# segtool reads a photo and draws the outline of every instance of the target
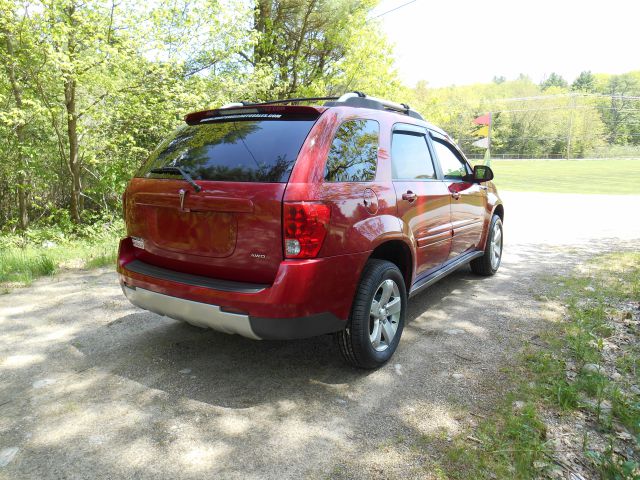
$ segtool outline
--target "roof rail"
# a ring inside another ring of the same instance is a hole
[[[404,114],[420,120],[424,120],[422,116],[417,112],[411,109],[408,104],[404,104],[393,102],[388,100],[370,96],[358,91],[350,92],[344,94],[335,101],[326,102],[325,106],[337,106],[341,104],[355,107],[368,108],[380,110],[389,110]]]
[[[245,102],[229,103],[219,108],[221,109],[248,106],[259,106],[318,101],[325,101],[324,105],[329,107],[343,105],[348,106],[381,110],[389,110],[404,114],[420,120],[424,120],[422,116],[417,112],[411,109],[409,105],[369,96],[359,91],[355,91],[346,93],[339,97],[332,96],[320,97],[306,97],[276,100],[261,102]]]
[[[241,107],[245,106],[246,102],[233,102],[224,105],[218,108],[221,109],[232,108]]]
[[[264,102],[246,102],[246,101],[235,103],[230,103],[225,105],[219,108],[229,108],[245,106],[260,106],[271,105],[284,104],[317,101],[337,100],[339,97],[329,96],[324,97],[305,97],[285,99],[268,101]]]

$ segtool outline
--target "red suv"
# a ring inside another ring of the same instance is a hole
[[[186,115],[186,122],[156,149],[129,184],[123,197],[128,236],[120,242],[118,269],[122,289],[133,305],[196,325],[257,339],[293,339],[335,333],[342,355],[354,365],[372,369],[386,362],[397,348],[405,321],[407,299],[468,262],[474,272],[485,276],[496,273],[501,260],[503,207],[492,182],[491,168],[480,164],[472,168],[446,132],[429,124],[407,106],[353,92],[337,98],[296,99],[255,104],[239,103]],[[299,103],[329,99],[323,106],[303,106]]]

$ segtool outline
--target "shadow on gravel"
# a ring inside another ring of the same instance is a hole
[[[100,338],[115,337],[119,339],[117,347],[108,353],[108,357],[89,362],[94,366],[108,369],[112,373],[164,392],[176,398],[185,397],[212,405],[231,408],[245,408],[287,400],[317,401],[327,395],[336,397],[335,386],[354,384],[365,379],[374,372],[355,369],[343,362],[331,335],[292,341],[257,341],[191,326],[180,322],[168,321],[141,334],[127,336],[125,332],[138,323],[147,323],[161,317],[145,312],[123,315],[105,326],[81,333],[75,339],[81,350],[90,358],[94,352],[83,349],[82,345],[92,345]],[[474,330],[475,318],[468,315],[468,301],[482,301],[477,290],[472,296],[471,289],[482,288],[483,278],[473,275],[466,266],[410,301],[405,332],[398,354],[408,351],[413,343],[423,337],[437,337],[448,323],[432,325],[421,317],[430,308],[467,312],[458,320],[466,322],[468,334],[484,336],[484,328],[480,325]],[[402,361],[397,354],[391,363]]]
[[[21,312],[18,308],[9,308],[1,321],[1,337],[14,346],[12,355],[38,350],[23,367],[16,365],[4,377],[0,397],[10,397],[12,392],[27,387],[40,370],[59,362],[65,366],[70,350],[77,349],[74,364],[75,371],[98,368],[176,396],[186,396],[195,400],[218,406],[244,408],[285,399],[313,399],[323,392],[333,394],[331,386],[356,383],[372,373],[354,369],[343,363],[331,336],[284,342],[256,341],[190,326],[146,312],[127,313],[104,324],[94,320],[104,307],[123,302],[121,291],[108,285],[114,281],[110,271],[83,272],[81,284],[54,280],[39,287],[42,295],[61,297],[59,308],[48,304]],[[544,265],[544,273],[552,274],[566,266],[568,257],[587,256],[594,251],[605,251],[613,244],[618,248],[633,247],[633,243],[600,241],[574,247],[541,247],[537,245],[520,245],[514,253],[507,251],[504,266],[495,278],[483,278],[472,274],[466,266],[410,300],[404,336],[393,362],[403,363],[414,342],[432,340],[437,349],[427,355],[436,362],[441,361],[438,342],[447,341],[452,331],[463,330],[465,335],[477,337],[478,342],[490,340],[491,331],[486,318],[498,315],[508,318],[518,315],[508,297],[501,299],[503,283],[518,284],[524,292],[532,293],[529,273]],[[21,297],[29,296],[29,289],[12,292],[16,307],[21,305]],[[36,329],[30,321],[33,317],[44,321]],[[487,303],[500,307],[485,313]],[[93,285],[102,285],[103,291],[94,291]]]

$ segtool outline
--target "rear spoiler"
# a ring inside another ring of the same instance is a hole
[[[253,105],[231,104],[231,105],[215,109],[190,113],[185,116],[185,122],[189,125],[230,121],[257,120],[277,120],[281,119],[292,120],[316,120],[326,108],[322,107],[281,105]]]

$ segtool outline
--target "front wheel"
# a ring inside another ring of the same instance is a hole
[[[501,262],[503,250],[503,228],[501,218],[497,215],[493,215],[490,225],[484,253],[482,257],[472,260],[470,264],[472,271],[477,274],[485,276],[490,276],[495,274],[499,268]]]
[[[404,327],[407,299],[405,283],[402,274],[396,265],[387,261],[376,259],[370,259],[365,266],[354,300],[349,326],[336,335],[341,353],[345,360],[357,367],[371,369],[379,367],[389,360],[397,348]]]

